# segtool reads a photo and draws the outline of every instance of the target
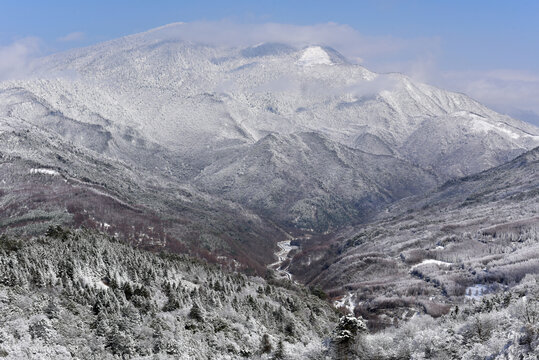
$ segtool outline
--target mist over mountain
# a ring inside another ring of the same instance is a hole
[[[153,353],[132,344],[150,332],[160,333],[150,345],[157,356],[173,356],[185,345],[172,341],[174,336],[183,336],[193,345],[204,335],[213,339],[192,357],[219,354],[225,358],[281,356],[282,352],[315,358],[339,357],[344,348],[352,354],[381,354],[379,358],[395,358],[388,349],[352,342],[363,331],[379,331],[425,314],[436,318],[449,313],[453,306],[505,290],[532,294],[537,285],[528,276],[529,289],[518,288],[527,274],[537,274],[538,165],[539,127],[495,112],[469,97],[415,81],[399,73],[376,73],[348,60],[335,49],[319,44],[264,43],[233,47],[183,40],[179,23],[87,47],[37,59],[27,79],[0,82],[0,233],[4,234],[0,260],[5,264],[25,263],[21,271],[6,272],[0,291],[12,300],[11,288],[23,287],[16,302],[35,301],[39,309],[24,324],[29,339],[54,343],[58,354],[75,349],[69,330],[48,336],[32,335],[34,326],[49,328],[60,320],[46,316],[36,288],[62,294],[61,314],[72,314],[95,342],[89,347],[106,356],[149,356]],[[41,251],[42,244],[50,244],[50,256],[55,257],[75,241],[83,241],[80,257],[71,252],[74,267],[87,267],[96,280],[112,277],[108,265],[92,259],[97,251],[121,251],[133,260],[112,259],[118,281],[114,289],[86,285],[84,276],[55,274],[66,264],[40,262],[35,271],[24,253]],[[159,254],[182,253],[222,266],[216,271],[201,265],[185,265],[190,258],[168,260],[115,244],[116,239]],[[109,344],[126,325],[120,322],[123,311],[144,322],[141,328],[131,329],[120,350]],[[141,262],[161,267],[154,283],[131,270]],[[350,316],[337,321],[329,304],[320,305],[298,282],[305,283],[313,294],[329,301],[344,314],[365,318],[361,321]],[[94,310],[91,321],[80,320],[82,306],[100,304],[107,298],[107,315]],[[11,318],[7,338],[10,353],[18,353],[16,320]],[[170,265],[196,286],[171,285]],[[537,333],[531,332],[529,347],[508,345],[506,349],[526,354],[536,348]],[[200,307],[211,316],[209,324],[191,317],[185,308]],[[286,321],[252,320],[268,309]],[[147,288],[141,304],[127,289]],[[247,342],[232,323],[244,329],[257,328]],[[462,329],[451,334],[466,334],[467,319],[456,316]],[[98,332],[95,322],[112,314],[105,327]],[[235,270],[262,278],[229,277]],[[508,300],[499,314],[521,305]],[[215,291],[197,293],[192,290],[211,284]],[[229,312],[223,321],[211,307]],[[449,349],[455,357],[470,349]],[[307,325],[313,317],[318,325],[314,330]],[[498,350],[491,343],[485,356]],[[240,300],[233,293],[240,282]],[[162,324],[151,322],[157,314]],[[241,310],[250,307],[247,317]]]
[[[172,25],[85,48],[50,56],[39,61],[29,80],[5,82],[0,87],[2,126],[7,129],[24,129],[37,136],[46,133],[68,141],[90,156],[120,162],[137,173],[130,181],[149,182],[158,187],[181,186],[237,204],[286,228],[323,231],[352,222],[364,221],[376,209],[402,197],[417,194],[449,179],[474,173],[498,165],[539,144],[539,130],[534,126],[496,113],[464,95],[445,91],[415,82],[401,74],[377,74],[349,62],[334,49],[316,45],[300,48],[284,44],[266,43],[244,48],[229,48],[181,41],[181,25]],[[317,148],[307,136],[324,145]],[[283,209],[279,201],[284,195],[287,200]]]

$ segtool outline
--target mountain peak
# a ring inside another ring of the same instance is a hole
[[[297,62],[298,65],[308,66],[321,65],[335,65],[334,57],[332,53],[325,48],[321,46],[309,46],[303,50],[302,54],[300,58]]]

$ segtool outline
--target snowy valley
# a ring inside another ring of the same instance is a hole
[[[0,82],[0,355],[10,358],[106,358],[255,359],[404,358],[533,358],[539,349],[539,278],[539,128],[494,111],[467,96],[420,83],[400,73],[376,73],[348,60],[328,46],[266,43],[245,47],[218,46],[182,40],[182,24],[171,25],[35,60],[28,78]]]

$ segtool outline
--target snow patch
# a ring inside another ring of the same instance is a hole
[[[466,288],[465,294],[465,298],[467,299],[474,300],[478,300],[480,299],[489,292],[488,286],[483,284],[476,284],[474,285]]]
[[[355,305],[353,299],[353,293],[349,293],[345,295],[340,299],[334,301],[334,306],[337,308],[344,308],[351,314],[355,313],[354,312]]]
[[[39,168],[32,168],[30,171],[31,174],[41,174],[53,176],[57,176],[60,174],[56,171],[51,169]]]
[[[496,124],[493,124],[485,120],[483,116],[471,112],[465,111],[459,111],[452,114],[452,116],[463,116],[467,117],[472,120],[470,123],[470,130],[476,132],[482,132],[487,133],[490,131],[501,133],[513,139],[517,139],[521,138],[524,134],[520,134],[509,128],[504,124],[500,123]],[[528,136],[535,137],[535,136],[528,135]]]
[[[104,284],[102,280],[97,279],[95,276],[89,274],[82,273],[80,276],[81,281],[87,286],[99,289],[105,290],[109,288],[106,284]]]
[[[507,135],[511,138],[516,139],[520,138],[522,136],[514,132],[509,129],[497,126],[483,120],[476,119],[478,120],[473,121],[471,125],[471,130],[473,131],[480,132],[484,132],[488,133],[490,131],[501,132]]]
[[[420,263],[416,264],[411,267],[411,270],[413,270],[418,267],[425,265],[432,264],[434,264],[438,266],[443,266],[447,267],[452,265],[452,263],[445,262],[433,259],[428,259],[424,260]]]
[[[298,65],[308,66],[319,65],[332,65],[334,64],[331,59],[329,55],[322,47],[318,46],[312,46],[305,49],[301,57],[297,62]]]

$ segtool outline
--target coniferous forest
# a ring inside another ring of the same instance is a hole
[[[309,290],[287,280],[264,279],[235,273],[187,256],[138,250],[105,235],[86,230],[71,231],[52,226],[44,236],[25,241],[3,235],[0,245],[0,356],[7,358],[71,358],[92,359],[117,358],[242,359],[331,359],[474,359],[500,356],[509,358],[536,359],[539,348],[539,285],[537,275],[528,275],[509,292],[483,297],[481,301],[453,307],[447,315],[437,318],[426,315],[419,315],[397,327],[371,333],[361,318],[342,316],[323,299],[324,295],[319,289]]]

